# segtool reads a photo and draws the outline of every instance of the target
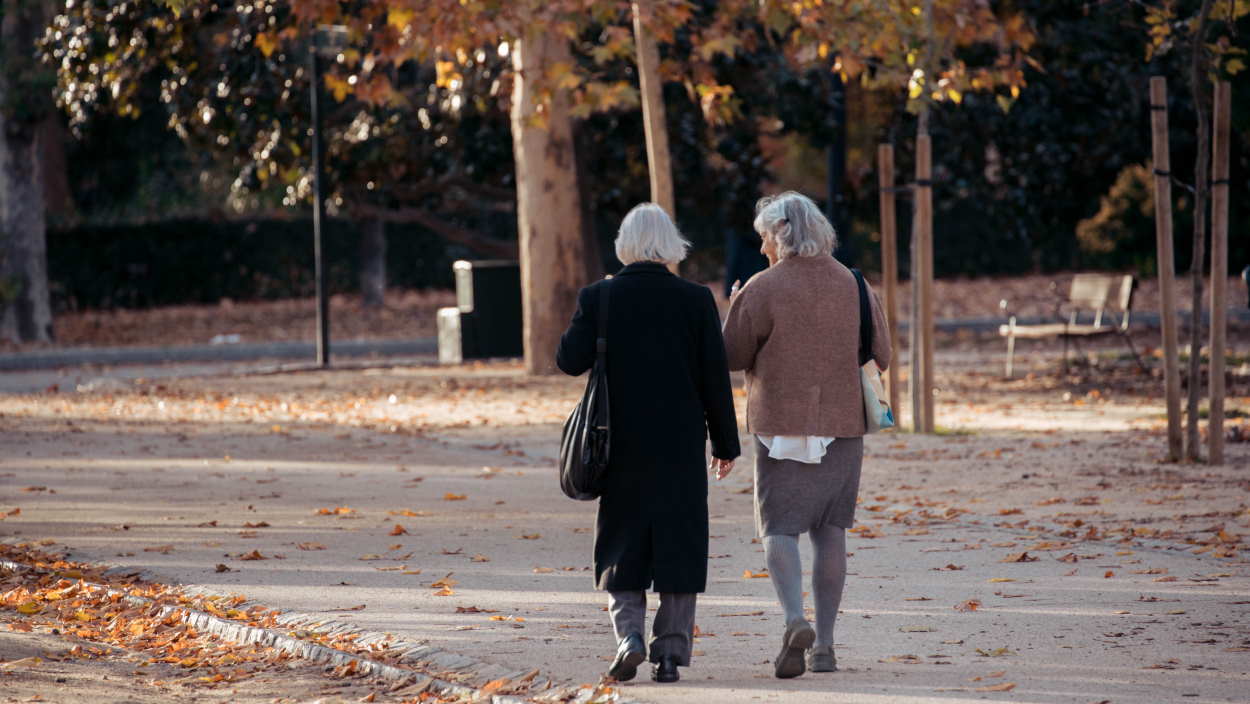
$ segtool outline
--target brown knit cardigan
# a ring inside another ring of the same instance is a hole
[[[860,313],[857,285],[852,271],[829,255],[808,257],[791,256],[751,278],[731,301],[723,331],[730,370],[746,370],[747,392],[747,424],[749,432],[765,435],[852,437],[866,434],[858,358]],[[883,371],[891,362],[891,349],[884,312],[875,293],[869,288],[873,325],[872,356]]]

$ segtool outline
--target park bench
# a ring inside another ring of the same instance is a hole
[[[1008,316],[1008,323],[999,327],[999,334],[1007,339],[1006,377],[1012,377],[1015,342],[1017,338],[1038,339],[1059,337],[1064,341],[1063,365],[1067,369],[1069,340],[1078,345],[1080,340],[1115,334],[1121,335],[1140,367],[1142,362],[1133,346],[1128,331],[1130,312],[1135,283],[1134,276],[1081,273],[1075,275],[1066,298],[1056,296],[1054,316],[1057,321],[1025,324],[1018,323],[1015,315],[1010,313],[1007,299],[1000,301],[1000,307]],[[1081,312],[1092,313],[1092,322],[1082,322]],[[1052,282],[1051,289],[1055,293],[1058,286]]]

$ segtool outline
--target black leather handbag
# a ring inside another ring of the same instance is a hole
[[[610,429],[608,383],[606,371],[607,322],[609,306],[609,283],[605,281],[600,287],[600,300],[596,346],[596,359],[589,375],[584,395],[564,424],[559,455],[560,485],[565,495],[575,500],[593,500],[601,496],[610,455]]]

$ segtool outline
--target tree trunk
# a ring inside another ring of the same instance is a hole
[[[1190,70],[1191,89],[1198,119],[1197,128],[1197,156],[1195,164],[1195,196],[1193,242],[1191,267],[1192,295],[1191,304],[1190,355],[1188,369],[1187,427],[1186,458],[1192,461],[1201,460],[1201,446],[1199,428],[1199,405],[1202,395],[1201,350],[1204,337],[1203,322],[1203,294],[1210,154],[1210,98],[1206,73],[1208,66],[1204,59],[1206,30],[1213,0],[1203,0],[1197,20],[1193,43]]]
[[[40,122],[46,117],[41,96],[33,96],[27,104],[27,88],[22,81],[34,50],[33,41],[43,30],[40,3],[17,0],[3,0],[3,14],[0,23],[0,42],[5,70],[0,72],[0,339],[16,342],[50,342],[52,338],[52,320],[46,269],[46,230],[38,135]],[[22,100],[14,100],[13,95],[22,95]]]
[[[360,259],[359,265],[360,283],[363,304],[367,307],[379,307],[384,305],[386,285],[386,245],[385,222],[380,218],[375,217],[361,220]]]
[[[566,38],[533,24],[513,47],[514,83],[511,123],[516,169],[518,227],[522,290],[524,361],[528,374],[555,374],[554,355],[560,336],[572,317],[579,288],[587,283],[572,126],[567,92],[543,83],[548,68],[559,62],[572,63]],[[551,89],[551,100],[541,104],[542,90]]]
[[[41,164],[45,209],[47,220],[54,227],[70,217],[74,206],[68,176],[68,170],[65,143],[68,138],[68,131],[57,114],[48,116],[40,126],[38,136],[41,155]]]
[[[602,253],[594,218],[594,197],[589,191],[587,155],[590,151],[586,146],[587,142],[585,122],[577,121],[574,126],[575,144],[575,158],[577,165],[577,178],[579,186],[579,199],[581,206],[582,231],[585,265],[585,276],[588,281],[600,278],[604,272]]]

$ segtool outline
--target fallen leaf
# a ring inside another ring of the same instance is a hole
[[[1005,578],[997,577],[995,578],[990,578],[987,582],[994,583],[1003,583],[1013,582],[1017,581],[1013,578]]]
[[[537,533],[532,534],[522,534],[516,537],[520,539],[529,540],[536,540],[542,538],[541,534]]]
[[[998,684],[975,688],[974,691],[983,692],[1004,692],[1013,690],[1017,686],[1016,683],[1010,682],[1006,682]]]
[[[1027,551],[1025,552],[1009,554],[1000,561],[1006,563],[1018,563],[1035,562],[1041,559],[1035,556],[1031,556]]]
[[[151,552],[164,554],[168,554],[174,551],[174,545],[161,545],[159,546],[155,546],[143,548],[143,552]]]
[[[490,560],[489,558],[483,555],[479,554],[475,554],[470,558],[471,562],[479,562],[477,563],[489,562]]]
[[[976,599],[971,599],[954,606],[954,609],[961,612],[972,612],[977,610],[981,606],[981,602]]]
[[[245,522],[243,525],[244,528],[263,528],[270,527],[269,523],[265,521],[260,521],[255,523]]]
[[[484,609],[474,606],[457,606],[455,609],[455,613],[468,613],[472,614],[481,613],[496,613],[495,610]]]
[[[231,568],[224,564],[218,563],[215,567],[215,572],[218,573],[230,572]]]
[[[743,573],[743,578],[748,579],[767,578],[770,576],[768,570],[766,569],[757,572],[746,568]]]
[[[350,612],[361,611],[366,608],[366,604],[361,604],[356,606],[339,608],[331,609],[326,610],[332,612]]]
[[[444,494],[443,500],[450,501],[456,501],[463,500],[467,499],[467,495],[463,494],[457,494],[449,492]]]
[[[442,578],[431,583],[430,588],[436,588],[440,587],[447,588],[454,586],[459,583],[451,578],[454,572],[450,572]]]
[[[239,559],[247,561],[252,560],[261,560],[270,559],[260,553],[259,550],[254,550],[248,553],[241,555]]]
[[[482,695],[489,695],[499,690],[509,683],[509,679],[506,678],[502,679],[497,679],[489,682],[481,688],[480,693]]]
[[[909,625],[907,626],[903,626],[899,628],[899,632],[910,633],[935,632],[938,630],[932,626],[926,625]]]
[[[405,535],[409,533],[402,525],[397,523],[392,529],[389,533],[390,536],[394,536]]]
[[[302,542],[297,544],[298,549],[307,551],[322,550],[328,549],[324,544],[313,542]]]
[[[977,648],[975,652],[979,655],[986,657],[1002,657],[1010,655],[1014,655],[1014,652],[1009,650],[1006,646],[991,650],[988,650]]]

